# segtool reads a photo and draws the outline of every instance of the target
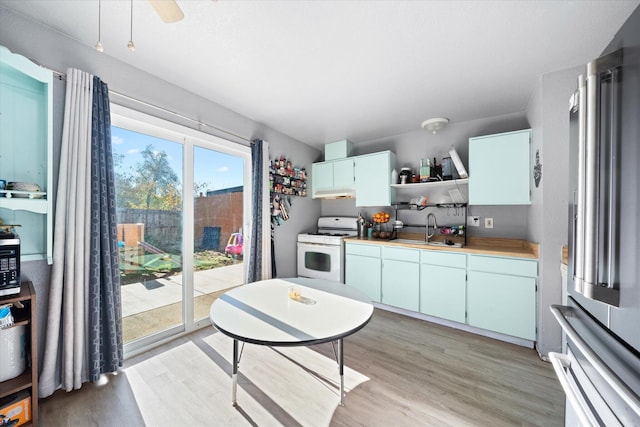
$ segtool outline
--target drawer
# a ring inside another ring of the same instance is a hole
[[[468,269],[471,270],[518,276],[537,277],[538,273],[537,269],[538,265],[537,261],[509,258],[492,257],[475,255],[469,255],[468,260]]]
[[[421,263],[451,267],[460,268],[466,268],[466,262],[467,254],[449,253],[440,251],[422,250],[420,256]]]
[[[420,257],[419,250],[413,249],[404,248],[388,247],[382,247],[382,258],[385,259],[399,260],[401,261],[414,262],[418,263]]]
[[[375,245],[361,244],[346,243],[345,247],[347,248],[345,250],[346,254],[349,254],[365,256],[380,258],[380,246]]]

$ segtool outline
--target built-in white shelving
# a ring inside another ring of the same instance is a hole
[[[421,183],[397,184],[391,184],[392,187],[399,189],[426,189],[436,187],[441,187],[463,185],[468,185],[470,179],[466,178],[465,179],[461,179],[441,181],[433,181]]]

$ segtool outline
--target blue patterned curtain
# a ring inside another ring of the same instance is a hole
[[[250,236],[250,256],[248,268],[248,275],[247,282],[249,283],[261,280],[262,262],[262,229],[263,225],[261,221],[263,207],[262,202],[263,183],[262,178],[263,153],[262,140],[256,138],[251,145],[252,177],[252,228]]]
[[[89,319],[89,379],[95,383],[102,373],[116,372],[123,362],[122,321],[116,211],[115,181],[112,154],[108,86],[94,75],[93,88],[92,129],[91,142],[91,205],[89,287],[88,303]]]
[[[272,240],[270,236],[269,206],[268,170],[266,166],[268,159],[268,144],[260,139],[255,139],[251,144],[252,163],[252,225],[250,235],[248,274],[247,281],[248,283],[271,278],[272,274]]]

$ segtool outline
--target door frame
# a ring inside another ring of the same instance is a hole
[[[194,160],[193,156],[194,148],[198,147],[240,157],[244,160],[243,189],[243,226],[244,240],[248,242],[248,234],[252,228],[251,205],[252,184],[251,175],[251,147],[231,141],[123,106],[111,102],[111,125],[160,138],[181,144],[183,156],[182,162],[182,249],[183,257],[182,274],[183,278],[182,311],[182,324],[125,344],[124,349],[125,358],[136,355],[181,336],[210,325],[209,319],[194,319],[194,284],[193,280],[194,216],[194,201],[193,184]],[[243,283],[247,282],[248,263],[243,262]]]

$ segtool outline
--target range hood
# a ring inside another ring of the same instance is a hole
[[[331,188],[319,190],[315,191],[313,198],[318,199],[350,199],[355,197],[355,188],[351,187],[343,187],[339,188]]]

